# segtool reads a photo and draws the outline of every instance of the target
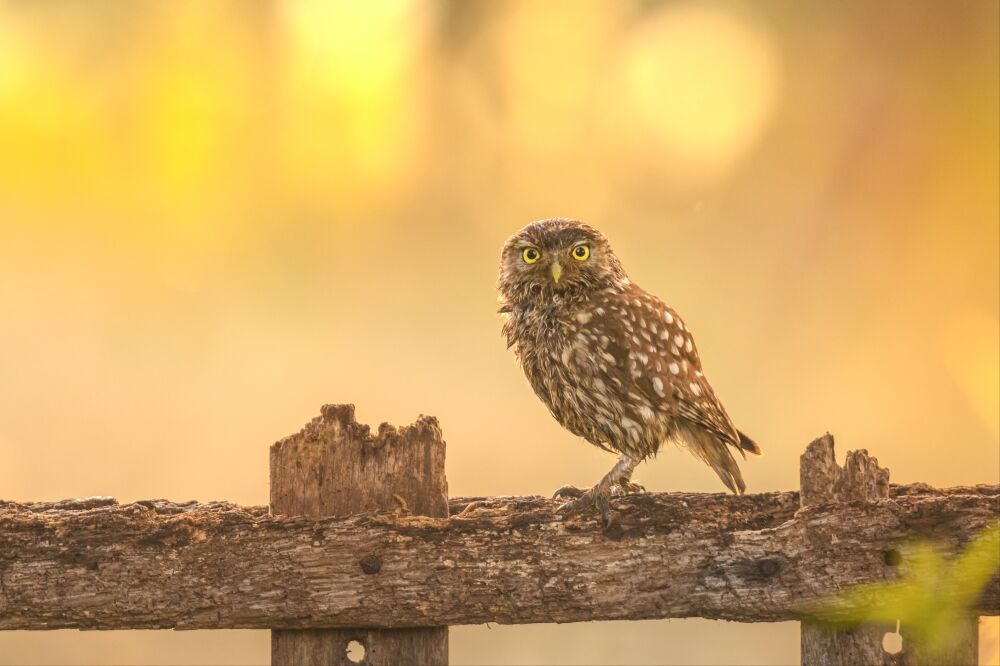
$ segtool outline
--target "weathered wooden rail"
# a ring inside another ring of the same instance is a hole
[[[557,520],[550,500],[535,497],[451,500],[451,518],[439,519],[383,513],[321,519],[270,515],[266,507],[151,501],[120,505],[111,500],[0,506],[0,581],[0,629],[173,629],[357,627],[389,628],[486,623],[528,623],[623,619],[701,617],[753,622],[803,619],[817,601],[851,585],[891,579],[907,565],[888,556],[916,534],[959,544],[995,518],[997,495],[995,487],[960,488],[938,491],[916,485],[896,487],[889,501],[799,508],[797,492],[741,496],[714,494],[653,494],[629,497],[616,503],[618,523],[603,534],[594,517]],[[980,600],[979,610],[986,615],[1000,603],[1000,587],[995,580]]]
[[[802,620],[805,663],[935,663],[905,643],[903,655],[885,656],[880,645],[884,629],[836,631],[810,623],[818,603],[853,585],[890,580],[907,571],[905,545],[923,538],[958,549],[1000,517],[1000,486],[935,489],[922,484],[889,487],[888,474],[863,452],[851,453],[843,470],[835,464],[829,435],[811,444],[803,460],[803,491],[749,495],[654,493],[624,497],[615,502],[616,524],[604,531],[594,515],[557,518],[552,501],[540,497],[448,498],[444,478],[444,443],[435,419],[425,418],[404,429],[383,426],[375,436],[354,421],[352,407],[330,406],[300,433],[272,446],[272,507],[145,501],[122,505],[109,498],[22,504],[0,502],[0,629],[272,628],[274,663],[348,663],[344,646],[356,640],[367,650],[361,663],[446,662],[448,624],[526,623],[700,616],[747,622]],[[994,615],[1000,607],[1000,578],[994,578],[977,601],[974,613]],[[947,663],[975,663],[975,631]],[[826,605],[826,619],[851,612]]]

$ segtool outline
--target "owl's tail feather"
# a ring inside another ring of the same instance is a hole
[[[746,486],[739,467],[732,453],[730,446],[710,432],[692,424],[683,428],[683,432],[679,433],[683,442],[689,449],[693,453],[711,467],[727,487],[735,494],[743,494]]]
[[[740,449],[757,455],[762,455],[762,451],[759,445],[755,441],[751,439],[741,431],[737,431],[739,438],[739,443]]]

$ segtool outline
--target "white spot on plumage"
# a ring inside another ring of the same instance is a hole
[[[649,357],[645,354],[640,352],[636,354],[636,355],[643,365],[648,365]]]
[[[673,341],[675,345],[679,347],[683,345],[684,343],[684,339],[683,335],[679,334],[677,334],[673,337]]]
[[[700,385],[694,382],[690,382],[689,386],[692,392],[696,396],[700,396],[702,391]]]
[[[688,338],[685,343],[685,350],[689,353],[691,353],[693,349],[693,343],[691,338]]]
[[[668,325],[673,323],[673,317],[669,311],[664,311],[664,316],[663,314],[664,319]]]
[[[570,364],[571,356],[573,351],[573,347],[567,345],[563,350],[561,356],[561,360],[564,365],[569,366]]]
[[[650,322],[649,327],[652,333],[655,334],[658,332],[658,328],[656,323],[654,322]]]
[[[679,374],[680,369],[677,363],[673,362],[668,367],[671,373],[675,375]]]
[[[576,314],[576,320],[581,324],[586,324],[593,318],[593,313],[589,312],[581,312]]]
[[[665,397],[664,385],[662,379],[658,377],[654,376],[652,379],[652,384],[655,392],[661,397]]]
[[[641,434],[640,426],[637,422],[626,416],[621,416],[621,424],[623,428],[627,430],[628,437],[638,444]]]
[[[680,356],[680,351],[677,346],[673,345],[671,345],[671,353],[676,356]]]
[[[649,407],[645,405],[641,405],[637,407],[638,413],[644,421],[650,422],[654,421],[656,417],[654,411]]]

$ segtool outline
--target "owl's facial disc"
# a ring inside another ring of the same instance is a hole
[[[501,254],[501,267],[498,285],[503,301],[517,305],[539,305],[561,302],[590,291],[627,283],[628,279],[607,241],[599,231],[582,223],[565,219],[558,218],[531,223],[508,239]]]

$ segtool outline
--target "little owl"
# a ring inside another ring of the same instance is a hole
[[[502,251],[498,285],[505,322],[502,329],[535,392],[562,426],[598,447],[621,455],[615,467],[586,493],[564,486],[555,495],[574,497],[556,510],[565,513],[596,505],[606,525],[611,523],[609,496],[639,488],[629,480],[637,464],[655,455],[663,442],[671,441],[684,446],[710,466],[732,492],[742,494],[746,486],[731,450],[760,454],[758,445],[736,429],[704,376],[691,333],[674,310],[630,281],[605,237],[593,227],[563,218],[531,223],[509,238]]]

